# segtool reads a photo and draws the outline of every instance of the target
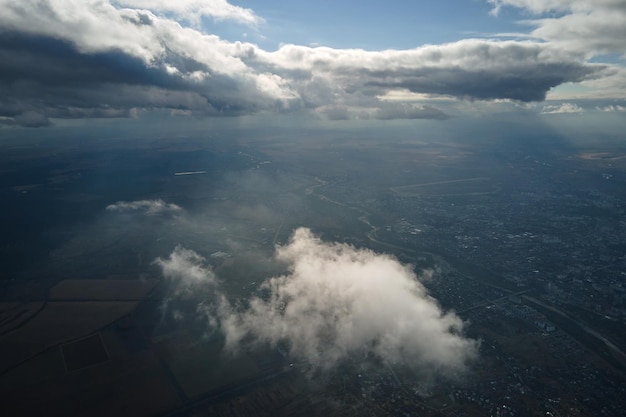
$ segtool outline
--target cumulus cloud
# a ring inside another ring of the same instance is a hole
[[[212,322],[220,327],[225,337],[227,349],[237,350],[245,343],[259,343],[274,346],[282,342],[287,346],[292,357],[308,361],[318,368],[327,369],[344,359],[370,353],[384,360],[403,364],[425,372],[454,372],[463,370],[465,363],[476,355],[478,343],[463,336],[463,321],[452,312],[443,312],[435,300],[431,298],[412,270],[392,257],[338,243],[327,243],[314,236],[309,229],[297,229],[288,244],[277,248],[276,259],[285,264],[288,272],[283,275],[269,278],[261,285],[258,296],[254,296],[241,306],[234,306],[226,302],[222,293],[214,292],[210,300],[203,304]],[[186,276],[185,268],[190,268],[190,275],[203,277],[209,273],[199,265],[204,260],[193,253],[180,257],[181,248],[177,248],[168,261],[158,260],[165,275]]]
[[[575,113],[580,113],[584,111],[581,107],[576,104],[570,103],[563,103],[559,105],[547,105],[542,108],[541,114],[554,114]]]
[[[148,10],[118,8],[110,2],[101,0],[82,1],[64,0],[33,1],[0,0],[3,12],[0,16],[0,89],[3,99],[0,103],[0,115],[11,117],[29,110],[37,111],[49,117],[101,117],[114,112],[119,118],[133,108],[193,110],[198,115],[233,115],[253,112],[263,107],[281,107],[275,102],[291,96],[278,76],[256,73],[240,60],[253,45],[223,41],[219,37],[180,25],[177,21],[155,14]],[[81,114],[79,109],[88,109]]]
[[[216,285],[216,278],[211,268],[205,266],[206,259],[200,255],[193,251],[177,246],[167,259],[157,258],[154,264],[160,266],[164,277],[172,284],[173,292],[174,296],[188,296],[192,295],[199,290],[204,290],[209,286]]]
[[[472,39],[441,45],[429,45],[407,50],[372,51],[284,45],[275,51],[267,51],[251,43],[226,41],[193,25],[194,16],[230,19],[252,24],[260,19],[249,9],[231,5],[224,0],[188,0],[176,2],[137,0],[0,0],[0,98],[0,117],[15,119],[13,124],[30,125],[18,121],[22,114],[38,114],[43,118],[129,117],[139,109],[163,109],[203,116],[242,115],[263,111],[280,112],[304,109],[378,108],[383,106],[378,98],[390,91],[406,90],[414,93],[474,100],[509,99],[523,101],[542,101],[549,89],[565,82],[578,82],[594,78],[605,67],[586,63],[582,54],[542,42]],[[415,108],[407,108],[404,117],[425,116],[428,112]],[[346,115],[332,110],[327,116],[340,118]]]
[[[341,50],[324,47],[313,48],[288,44],[273,52],[255,51],[255,61],[285,75],[293,77],[293,85],[307,105],[314,106],[323,104],[330,97],[341,97],[344,103],[385,95],[387,91],[404,89],[411,92],[447,96],[459,98],[488,100],[505,98],[523,101],[542,101],[549,89],[562,83],[580,81],[589,77],[604,67],[584,64],[578,57],[545,44],[528,41],[495,41],[471,39],[442,45],[429,45],[409,50],[365,51],[357,49]]]
[[[117,202],[106,207],[106,211],[121,212],[142,212],[150,215],[167,214],[177,213],[182,211],[181,207],[172,203],[167,203],[160,199],[154,200],[123,201]]]
[[[114,3],[127,7],[150,10],[156,12],[170,13],[177,18],[185,20],[196,24],[200,24],[200,18],[205,16],[216,19],[222,19],[233,20],[242,23],[256,25],[262,21],[251,9],[233,5],[224,0],[178,0],[174,1],[168,0],[115,0]]]

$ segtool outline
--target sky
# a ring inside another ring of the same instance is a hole
[[[299,117],[331,124],[347,120],[447,119],[468,116],[523,112],[549,117],[571,113],[593,117],[610,112],[623,120],[626,110],[626,0],[538,0],[352,1],[280,2],[276,0],[174,0],[0,0],[0,124],[1,128],[52,127],[69,123],[88,124],[97,119],[147,121],[157,116],[161,120],[258,118],[263,120]]]

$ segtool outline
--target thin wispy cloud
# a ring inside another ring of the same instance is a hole
[[[117,202],[106,207],[106,211],[117,212],[138,212],[145,213],[149,215],[167,214],[178,213],[182,211],[181,207],[172,203],[167,203],[160,199],[153,200],[123,201]]]
[[[580,113],[585,110],[579,106],[575,104],[569,103],[563,103],[558,105],[548,105],[543,107],[541,114],[555,114],[576,113]]]

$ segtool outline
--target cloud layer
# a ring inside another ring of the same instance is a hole
[[[243,24],[256,25],[262,21],[251,10],[231,5],[224,0],[187,0],[179,2],[132,0],[0,0],[0,116],[24,126],[46,126],[50,118],[131,117],[141,111],[161,109],[176,113],[213,116],[250,114],[261,111],[280,112],[308,109],[368,108],[374,118],[447,118],[443,111],[433,106],[389,109],[378,97],[399,90],[423,94],[473,100],[511,99],[525,102],[543,100],[550,89],[566,82],[578,82],[596,77],[606,67],[585,62],[585,53],[576,48],[561,48],[546,42],[470,39],[442,45],[429,45],[407,50],[368,51],[357,49],[314,48],[287,44],[274,51],[266,51],[252,43],[227,41],[199,29],[197,18],[229,19]],[[336,112],[328,114],[330,118],[345,118]]]
[[[384,360],[409,366],[424,372],[456,372],[463,369],[467,361],[476,355],[477,343],[463,336],[463,323],[456,314],[442,312],[435,300],[431,298],[410,268],[401,264],[393,257],[355,248],[345,244],[323,242],[307,229],[297,229],[288,244],[277,249],[276,258],[287,266],[288,273],[268,279],[260,286],[260,295],[252,297],[240,308],[226,302],[222,293],[215,292],[209,302],[202,304],[212,323],[218,325],[224,334],[227,348],[234,351],[251,342],[275,346],[280,343],[286,343],[293,358],[304,360],[321,369],[327,369],[344,359],[370,353]],[[187,250],[178,247],[169,259],[161,259],[157,261],[166,277],[189,277],[189,282],[213,282],[212,273],[203,266],[204,259]]]

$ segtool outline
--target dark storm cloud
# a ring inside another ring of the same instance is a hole
[[[180,82],[176,85],[175,80],[165,74],[160,69],[148,67],[139,59],[117,50],[88,54],[81,53],[74,45],[67,41],[44,36],[32,35],[16,32],[4,32],[0,38],[0,57],[2,61],[0,68],[0,75],[4,83],[13,83],[21,81],[30,81],[39,83],[43,85],[55,83],[67,86],[78,86],[97,83],[124,83],[144,85],[153,85],[173,88],[182,86]]]
[[[486,100],[506,98],[523,102],[542,101],[546,98],[546,94],[550,89],[566,82],[579,82],[594,73],[596,69],[573,64],[552,63],[529,66],[520,63],[520,68],[513,68],[505,72],[497,71],[474,71],[470,69],[448,68],[426,68],[406,74],[388,73],[378,73],[371,76],[375,81],[371,81],[367,85],[379,87],[384,90],[389,88],[406,89],[413,92],[458,97],[469,99]]]
[[[276,51],[268,52],[253,44],[242,42],[229,42],[155,13],[172,13],[186,23],[194,19],[184,14],[190,7],[203,15],[255,24],[260,21],[250,10],[232,6],[225,1],[203,2],[190,0],[180,5],[167,2],[86,0],[0,0],[0,116],[8,123],[42,127],[49,118],[128,117],[140,110],[167,109],[188,112],[195,115],[241,115],[262,111],[286,111],[302,109],[328,109],[327,114],[330,119],[346,118],[352,109],[378,109],[380,118],[396,118],[378,97],[395,90],[476,100],[509,99],[521,101],[541,101],[549,89],[566,82],[576,82],[594,77],[604,67],[585,63],[584,53],[555,48],[546,43],[480,40],[467,40],[441,45],[430,45],[408,50],[369,51],[353,49],[314,48],[286,44]],[[430,106],[396,108],[399,117],[444,119],[446,115]]]
[[[139,59],[119,51],[86,54],[79,52],[70,42],[39,36],[14,33],[3,33],[0,39],[0,92],[4,98],[0,103],[0,115],[14,117],[16,123],[25,126],[33,125],[21,121],[33,118],[27,115],[36,112],[43,117],[70,118],[95,117],[130,117],[132,108],[157,108],[190,109],[206,114],[241,114],[254,109],[254,103],[244,103],[245,96],[232,97],[240,87],[236,82],[223,75],[213,75],[211,88],[171,75],[162,67],[148,66]],[[181,60],[181,66],[193,70],[199,65]]]

